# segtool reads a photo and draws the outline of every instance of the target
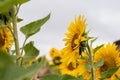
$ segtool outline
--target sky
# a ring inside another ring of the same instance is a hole
[[[97,37],[98,38],[94,44],[94,46],[100,45],[101,44],[105,44],[109,42],[113,42],[120,39],[120,21],[119,23],[120,15],[120,0],[32,0],[24,4],[20,7],[20,10],[18,16],[24,20],[18,24],[19,28],[18,29],[22,26],[29,23],[33,21],[44,17],[51,13],[51,16],[49,20],[44,24],[39,32],[33,36],[29,38],[27,42],[32,41],[34,41],[35,46],[40,50],[40,55],[47,55],[48,57],[49,51],[52,47],[54,47],[58,49],[62,49],[64,46],[63,38],[65,38],[65,34],[70,23],[70,22],[74,21],[74,18],[79,16],[80,15],[84,15],[84,16],[87,20],[87,25],[88,23],[87,30],[90,30],[89,35],[93,37]],[[24,35],[20,32],[19,31],[20,47],[23,43]]]

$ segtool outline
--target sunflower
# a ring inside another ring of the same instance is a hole
[[[66,74],[77,77],[79,76],[79,65],[80,67],[79,61],[77,64],[76,62],[76,67],[72,65],[74,64],[72,63],[66,64],[65,62],[61,64],[60,63],[59,69],[61,74]]]
[[[76,63],[76,66],[74,66],[75,63],[72,63],[72,62],[68,64],[65,63],[65,62],[61,64],[59,68],[61,73],[62,74],[66,74],[76,77],[82,76],[84,79],[85,80],[90,80],[91,78],[91,72],[86,69],[85,64],[89,63],[88,62],[87,60],[83,59],[79,59]]]
[[[50,57],[51,57],[54,64],[57,65],[61,64],[61,60],[60,62],[61,58],[61,54],[59,50],[55,48],[51,48],[50,52],[48,53],[50,53]]]
[[[79,57],[79,48],[82,47],[81,44],[81,42],[83,42],[87,40],[87,36],[86,38],[87,35],[85,34],[86,24],[87,26],[86,21],[86,19],[82,16],[80,16],[76,19],[75,17],[75,22],[71,22],[68,28],[68,32],[64,35],[66,35],[66,39],[65,37],[63,41],[65,41],[65,45],[63,59],[62,58],[63,63],[65,61],[67,61],[67,64],[71,63],[72,60],[73,63],[76,62]]]
[[[0,50],[7,52],[8,52],[9,48],[13,45],[13,39],[12,35],[10,31],[7,27],[1,27],[0,30]]]
[[[100,73],[104,72],[105,71],[106,71],[111,68],[118,67],[120,66],[120,56],[119,58],[120,53],[117,49],[117,46],[113,44],[112,46],[109,42],[106,46],[105,48],[104,46],[96,52],[95,57],[95,61],[97,61],[101,59],[104,59],[104,64],[96,70],[96,75],[99,75],[100,77]],[[120,78],[120,70],[117,70],[113,75],[108,78],[104,79],[107,80],[117,80],[116,77],[116,76]],[[99,76],[98,78],[100,78]]]

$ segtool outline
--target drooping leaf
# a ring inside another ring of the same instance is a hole
[[[0,10],[1,14],[3,12],[9,11],[9,9],[13,7],[13,6],[18,4],[22,4],[30,0],[0,0]]]
[[[39,72],[37,71],[42,68],[46,65],[46,62],[43,58],[40,62],[40,63],[33,64],[32,66],[25,68],[26,67],[21,67],[15,64],[15,62],[14,64],[12,59],[11,56],[8,55],[3,53],[0,53],[0,80],[24,80],[29,79],[29,80],[37,73],[35,72]]]
[[[103,65],[104,63],[104,59],[102,57],[100,60],[95,63],[94,64],[94,68],[97,68]]]
[[[35,59],[39,54],[39,50],[38,49],[34,47],[34,43],[32,41],[28,43],[24,46],[25,56],[23,58],[23,63],[26,63],[33,59]]]
[[[38,20],[30,23],[20,28],[20,30],[26,37],[27,38],[31,36],[40,31],[42,25],[47,22],[50,17],[50,14],[45,17],[46,18],[40,19]]]
[[[94,53],[96,53],[100,48],[104,46],[104,44],[100,44],[102,45],[98,46],[94,49]]]
[[[120,67],[113,67],[115,68],[111,68],[106,71],[101,73],[101,79],[108,78],[112,76],[119,68]]]

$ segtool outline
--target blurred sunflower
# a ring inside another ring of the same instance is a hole
[[[78,61],[75,62],[77,63],[72,63],[72,62],[68,64],[64,62],[64,63],[61,64],[59,68],[62,75],[63,74],[69,74],[69,75],[77,77],[81,76],[85,79],[83,80],[90,80],[91,78],[91,72],[90,71],[86,69],[85,65],[88,64],[89,64],[89,60],[81,58],[80,57]],[[84,57],[87,57],[83,54],[85,53],[82,53]],[[76,65],[76,66],[73,65],[77,64]]]
[[[52,58],[53,64],[57,65],[61,64],[61,54],[59,50],[55,48],[51,48],[49,54],[50,52],[50,57]]]
[[[0,30],[0,50],[7,52],[8,52],[9,48],[13,45],[13,39],[12,35],[10,31],[7,27],[1,27]]]
[[[106,46],[106,47],[103,46],[102,48],[97,51],[95,57],[95,61],[97,61],[103,58],[104,59],[104,63],[103,66],[99,67],[96,71],[96,75],[99,75],[98,79],[99,77],[100,79],[100,73],[104,72],[105,71],[106,71],[111,68],[118,67],[120,66],[120,56],[119,58],[120,53],[117,49],[117,46],[113,44],[112,46],[109,42]],[[116,76],[120,78],[120,69],[113,74],[113,75],[106,79],[104,80],[117,80]]]
[[[65,62],[61,64],[60,63],[59,69],[61,74],[66,74],[77,77],[79,76],[79,68],[80,64],[78,63],[76,63],[76,67],[72,65],[74,64],[73,63],[69,63],[68,66]]]
[[[61,56],[63,56],[62,60],[63,62],[67,61],[67,64],[72,63],[70,62],[77,64],[74,62],[76,62],[78,58],[79,60],[79,52],[82,53],[78,50],[80,50],[80,47],[84,46],[80,44],[82,43],[80,42],[83,42],[87,40],[87,34],[85,34],[85,30],[87,25],[86,23],[86,19],[82,16],[80,16],[76,19],[75,17],[75,22],[71,22],[69,27],[68,28],[68,32],[64,35],[66,35],[66,39],[65,37],[63,41],[65,41],[65,48],[63,49],[64,51],[64,55]]]

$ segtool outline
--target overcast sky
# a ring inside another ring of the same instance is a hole
[[[73,22],[74,20],[74,18],[80,15],[84,15],[87,19],[87,23],[88,23],[87,29],[91,29],[90,34],[90,35],[94,37],[98,37],[98,38],[94,45],[98,45],[102,43],[113,42],[116,40],[120,39],[120,0],[32,0],[28,2],[21,6],[19,14],[19,17],[23,18],[25,20],[18,24],[21,26],[32,21],[42,18],[51,13],[51,17],[49,21],[44,25],[42,26],[41,31],[29,39],[28,41],[35,41],[35,45],[40,51],[41,55],[45,54],[47,55],[50,49],[50,48],[55,47],[59,49],[61,49],[63,46],[64,48],[64,43],[62,40],[65,36],[64,34],[67,30],[67,28],[72,20]],[[24,36],[20,33],[19,32],[20,45],[22,45]]]

